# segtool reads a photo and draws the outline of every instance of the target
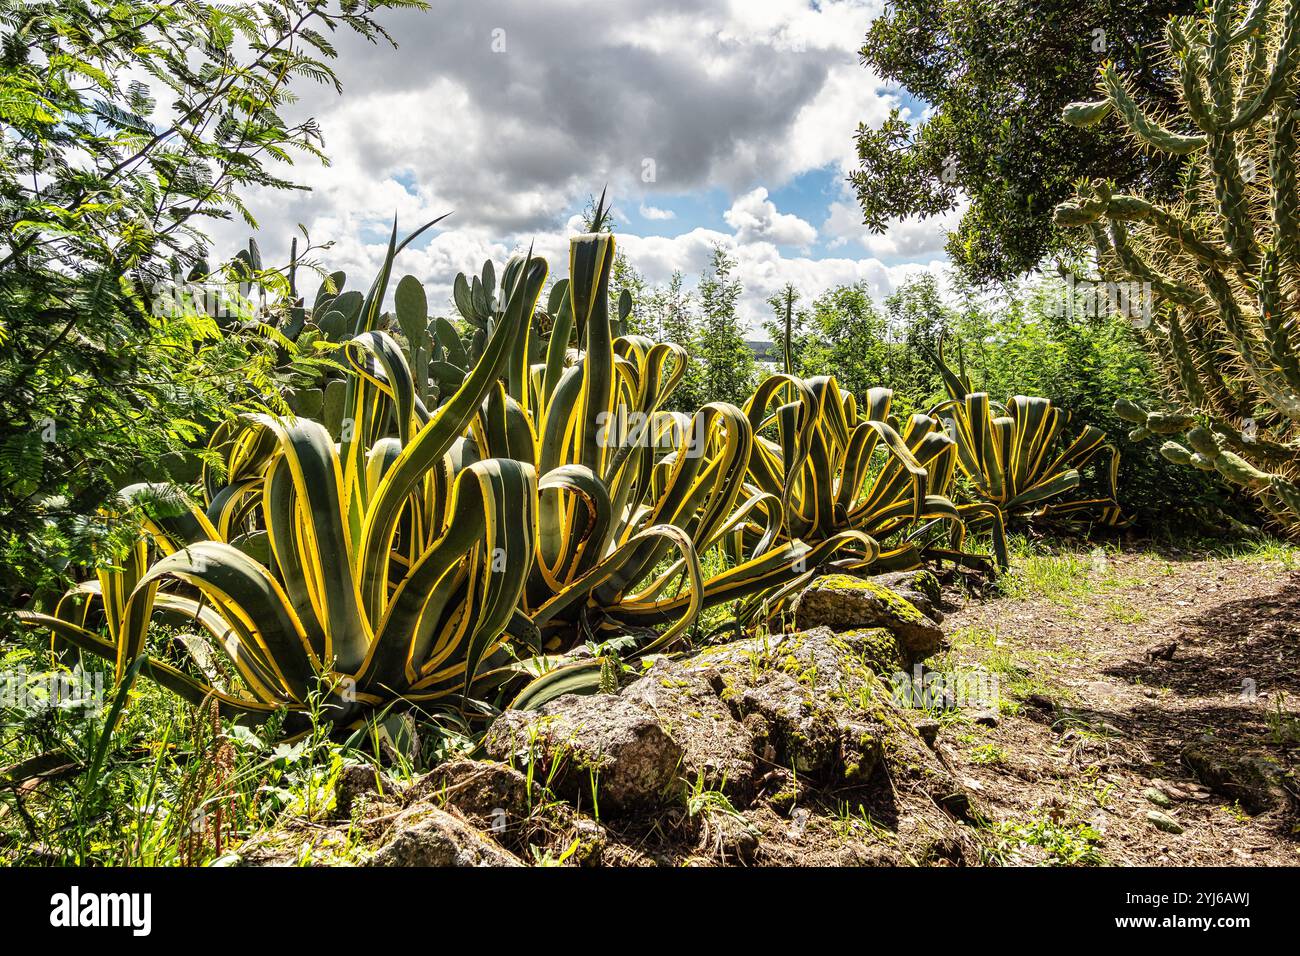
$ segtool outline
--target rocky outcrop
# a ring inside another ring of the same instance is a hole
[[[803,590],[793,603],[795,625],[802,630],[824,627],[837,632],[849,632],[867,629],[884,628],[894,635],[907,666],[923,660],[944,648],[944,635],[939,625],[896,592],[872,579],[864,579],[845,574],[831,574],[816,579]]]
[[[311,862],[398,866],[511,866],[526,862],[594,866],[656,863],[829,864],[967,863],[977,860],[975,831],[962,824],[979,816],[966,790],[947,768],[932,727],[898,703],[890,678],[942,647],[942,630],[917,604],[938,613],[934,576],[909,574],[887,578],[913,600],[905,599],[878,581],[833,574],[814,581],[793,603],[800,630],[748,638],[681,656],[644,660],[630,681],[613,693],[562,696],[533,711],[505,711],[487,729],[481,749],[490,759],[453,758],[401,789],[371,767],[346,767],[339,779],[333,828],[304,827]],[[263,847],[246,862],[274,863],[304,860],[300,836],[283,846]],[[861,824],[844,820],[845,807]]]
[[[602,820],[670,811],[673,806],[703,807],[691,815],[715,857],[744,862],[763,858],[765,843],[755,813],[798,814],[805,795],[850,790],[865,802],[882,801],[898,832],[877,861],[935,854],[958,862],[968,855],[971,839],[954,820],[973,815],[970,797],[895,704],[889,687],[877,676],[875,659],[884,630],[842,634],[820,629],[744,640],[708,649],[681,660],[660,659],[617,695],[563,696],[534,713],[506,712],[489,730],[485,744],[493,758],[509,761],[535,779],[553,779],[557,791],[590,808],[592,799],[582,793],[592,780]]]
[[[652,808],[661,802],[676,780],[683,750],[656,716],[627,698],[614,695],[577,696],[567,695],[534,712],[507,711],[491,725],[483,743],[489,756],[517,765],[531,766],[535,779],[545,780],[554,791],[590,807],[597,805],[602,813]]]
[[[419,867],[518,866],[521,862],[488,837],[456,816],[425,803],[421,803],[402,814],[394,823],[387,838],[365,863],[370,866]]]

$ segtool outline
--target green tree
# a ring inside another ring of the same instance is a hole
[[[684,290],[684,275],[675,270],[666,286],[657,287],[646,296],[646,306],[641,319],[646,334],[657,341],[670,342],[681,346],[686,350],[688,357],[686,372],[681,382],[669,398],[669,407],[673,410],[692,413],[707,400],[703,396],[701,363],[690,358],[696,352],[697,334],[697,321],[693,311],[692,296]]]
[[[800,375],[808,337],[808,312],[800,307],[801,295],[792,283],[788,283],[782,291],[768,298],[767,303],[772,310],[774,316],[763,324],[773,343],[771,351],[778,370]],[[787,342],[789,353],[787,358]]]
[[[839,386],[860,397],[870,387],[888,384],[885,373],[889,358],[886,321],[876,307],[865,282],[835,287],[824,292],[814,300],[808,318],[809,331],[803,351],[802,370],[804,375],[833,374]]]
[[[892,388],[907,410],[924,410],[943,390],[943,384],[934,360],[941,339],[954,322],[953,310],[943,302],[936,277],[931,273],[924,273],[907,281],[885,300],[889,344],[885,384]]]
[[[1115,129],[1100,135],[1063,126],[1058,117],[1069,102],[1092,99],[1096,67],[1105,59],[1120,65],[1140,98],[1162,115],[1177,102],[1161,51],[1166,16],[1191,12],[1194,0],[1009,0],[993,3],[983,0],[896,0],[872,24],[861,52],[864,63],[883,79],[899,83],[931,108],[924,121],[910,125],[896,109],[879,128],[860,126],[856,138],[861,167],[851,175],[868,226],[882,232],[891,218],[936,215],[955,209],[964,194],[971,204],[947,244],[952,261],[971,279],[980,283],[1026,274],[1051,254],[1073,255],[1081,246],[1076,238],[1052,225],[1052,207],[1070,196],[1074,180],[1099,176],[1117,181],[1121,189],[1140,183],[1148,195],[1170,196],[1178,184],[1179,162],[1135,147]]]
[[[714,247],[709,265],[702,274],[699,285],[700,319],[692,361],[698,359],[699,373],[705,401],[726,401],[743,406],[755,382],[757,369],[753,354],[747,343],[736,308],[742,289],[741,283],[732,276],[736,263],[721,245]]]
[[[253,4],[210,3],[199,0],[66,0],[35,3],[0,0],[0,311],[5,341],[0,363],[0,599],[10,605],[53,579],[67,562],[89,560],[100,522],[88,519],[110,498],[116,483],[163,464],[203,431],[202,423],[229,414],[256,371],[246,340],[217,334],[210,317],[192,309],[174,309],[155,293],[170,277],[206,275],[204,222],[237,216],[256,226],[240,195],[247,187],[294,188],[272,165],[291,162],[295,154],[322,159],[320,130],[312,118],[291,122],[281,116],[296,80],[339,86],[327,62],[336,55],[328,34],[350,29],[372,40],[389,39],[375,17],[384,8],[423,6],[422,0],[286,0]]]
[[[617,315],[617,305],[624,291],[631,295],[632,309],[627,319],[624,334],[653,335],[654,329],[648,306],[649,287],[644,278],[632,264],[623,251],[619,250],[616,254],[612,269],[609,291],[611,316]]]

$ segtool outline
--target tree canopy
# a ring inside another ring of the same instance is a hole
[[[1063,125],[1060,110],[1070,102],[1093,99],[1097,65],[1109,58],[1132,78],[1140,98],[1160,109],[1176,101],[1160,49],[1168,15],[1190,13],[1192,0],[1049,0],[949,0],[896,0],[871,26],[859,55],[882,79],[896,82],[932,110],[918,123],[909,122],[898,108],[878,127],[860,126],[856,137],[860,166],[851,176],[868,227],[883,232],[891,219],[934,216],[956,209],[963,195],[971,202],[946,247],[955,265],[973,282],[1006,280],[1034,269],[1046,255],[1078,251],[1077,239],[1057,230],[1050,219],[1054,205],[1070,196],[1075,179],[1102,175],[1124,188],[1140,183],[1148,193],[1167,194],[1177,185],[1178,163],[1138,151],[1116,130],[1100,136]]]
[[[129,470],[143,470],[184,447],[258,385],[258,364],[244,338],[216,335],[213,316],[197,309],[172,309],[157,293],[173,277],[202,280],[209,274],[204,223],[237,216],[256,226],[241,197],[249,187],[294,188],[283,172],[295,155],[323,160],[320,130],[312,118],[287,119],[295,82],[339,85],[328,63],[337,54],[330,35],[352,30],[373,41],[390,39],[375,17],[384,8],[423,6],[422,0],[287,0],[232,5],[188,0],[70,0],[30,3],[0,0],[0,412],[0,592],[38,588],[53,567],[86,558],[100,509]],[[289,293],[287,278],[250,259],[245,264]]]

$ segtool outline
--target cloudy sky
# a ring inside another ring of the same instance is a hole
[[[854,165],[853,132],[859,122],[876,123],[896,104],[917,113],[921,106],[862,67],[856,53],[881,3],[865,0],[432,0],[428,12],[388,14],[384,21],[401,45],[397,50],[344,37],[336,67],[346,92],[302,88],[299,108],[319,118],[332,166],[300,162],[293,175],[312,192],[251,196],[269,260],[302,222],[316,241],[335,240],[325,264],[348,271],[353,286],[370,281],[394,216],[407,229],[451,211],[442,228],[403,253],[397,269],[425,280],[434,309],[444,309],[457,271],[477,271],[489,256],[498,263],[529,242],[551,261],[552,276],[567,274],[567,242],[589,197],[608,183],[622,249],[651,283],[665,282],[675,269],[695,280],[715,243],[727,245],[739,262],[744,317],[755,326],[766,314],[765,298],[791,280],[808,295],[835,284],[865,280],[882,296],[914,271],[942,268],[945,220],[902,223],[881,236],[867,234],[844,176]],[[242,242],[241,225],[212,231],[220,248]]]

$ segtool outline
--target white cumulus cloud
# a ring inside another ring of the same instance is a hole
[[[676,215],[673,211],[660,208],[644,203],[639,206],[639,212],[642,217],[648,220],[662,221],[675,219]]]

